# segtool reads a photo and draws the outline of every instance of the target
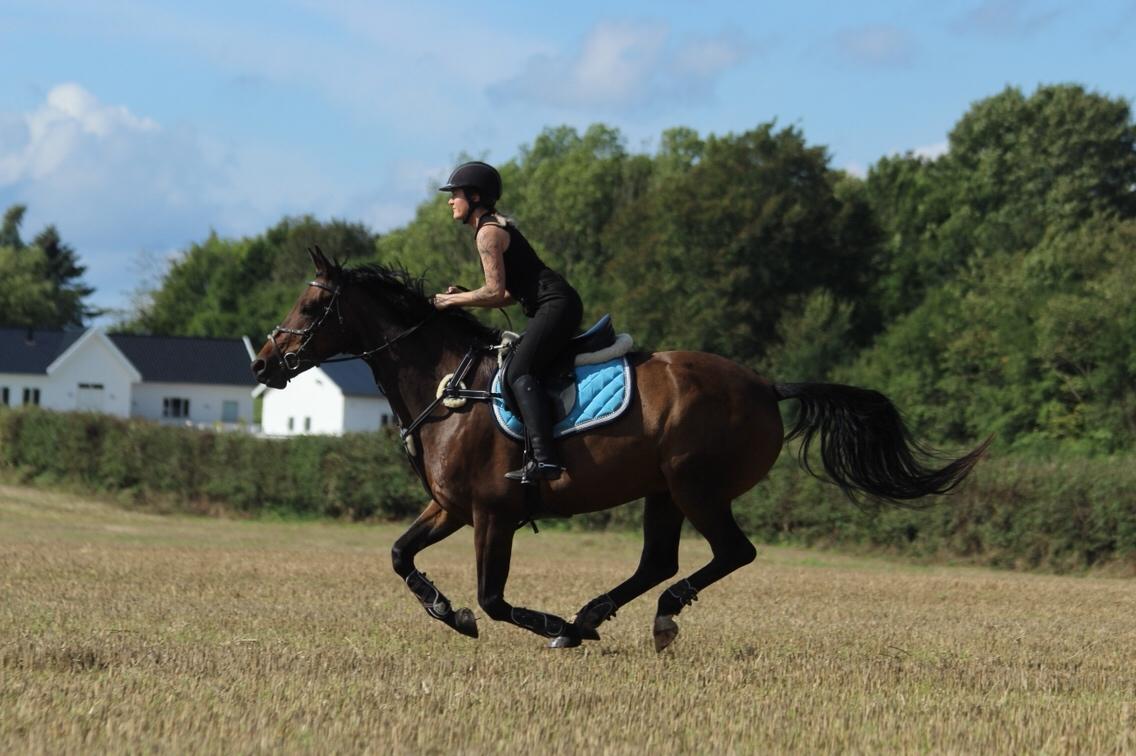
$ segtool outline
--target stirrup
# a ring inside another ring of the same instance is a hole
[[[560,478],[565,468],[559,464],[544,462],[539,462],[529,459],[520,469],[506,473],[505,478],[519,481],[523,484],[531,483],[541,480],[556,480]]]

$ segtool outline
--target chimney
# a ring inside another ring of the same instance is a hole
[[[26,334],[26,344],[29,346],[35,346],[35,335],[34,328],[28,327]]]

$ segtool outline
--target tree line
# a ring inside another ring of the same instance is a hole
[[[1072,85],[1052,85],[1027,94],[1013,87],[974,104],[952,128],[946,153],[933,159],[910,154],[882,158],[862,178],[833,168],[826,148],[809,143],[800,129],[767,123],[741,133],[702,135],[688,127],[666,130],[652,154],[630,151],[618,130],[606,125],[548,128],[500,167],[506,188],[499,209],[514,218],[546,262],[565,273],[582,294],[589,318],[608,312],[646,349],[701,349],[729,356],[779,380],[831,380],[874,387],[892,396],[921,431],[942,442],[965,443],[995,431],[1003,447],[1111,452],[1136,447],[1136,213],[1136,129],[1128,102]],[[255,238],[227,239],[212,235],[181,253],[146,300],[119,328],[137,333],[230,336],[265,334],[287,311],[310,272],[304,248],[314,243],[343,260],[400,264],[440,289],[451,282],[476,287],[482,274],[471,236],[452,222],[442,194],[423,200],[409,224],[380,236],[359,223],[288,217]]]

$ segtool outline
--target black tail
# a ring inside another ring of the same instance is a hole
[[[943,458],[914,439],[891,401],[880,392],[843,385],[820,383],[775,384],[774,388],[780,399],[798,399],[801,403],[798,418],[787,439],[801,438],[799,460],[803,467],[816,477],[822,477],[809,465],[808,450],[819,434],[821,459],[827,476],[855,502],[857,492],[898,504],[933,494],[945,494],[959,485],[983,455],[992,437],[971,452],[940,467],[927,466]]]

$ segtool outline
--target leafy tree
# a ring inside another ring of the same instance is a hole
[[[0,324],[11,326],[30,328],[48,327],[58,320],[58,315],[52,295],[52,285],[46,274],[47,261],[42,251],[35,248],[18,249],[13,246],[0,246],[0,281],[4,282],[0,289]]]
[[[6,211],[0,233],[0,250],[4,250],[5,275],[1,278],[9,288],[23,288],[18,292],[4,293],[4,306],[0,307],[0,320],[7,323],[32,327],[55,328],[67,326],[81,326],[87,318],[98,315],[100,311],[90,308],[84,300],[95,291],[81,281],[85,268],[79,262],[75,250],[62,241],[55,226],[49,225],[35,237],[31,245],[26,245],[19,234],[26,208],[22,205],[14,205]]]
[[[328,254],[343,260],[363,262],[374,259],[376,236],[362,225],[338,220],[322,223],[309,216],[298,218],[286,218],[263,234],[252,238],[225,240],[212,233],[204,242],[193,245],[171,264],[159,287],[150,294],[130,319],[117,327],[123,331],[158,334],[227,337],[264,334],[274,326],[293,303],[300,289],[312,273],[306,248],[318,245]]]
[[[910,157],[885,159],[875,166],[866,182],[873,207],[885,230],[885,253],[877,289],[888,328],[873,347],[842,373],[849,381],[872,384],[896,396],[925,429],[942,438],[964,441],[995,430],[1008,445],[1072,444],[1100,451],[1132,446],[1135,441],[1133,386],[1132,301],[1122,280],[1131,274],[1132,219],[1136,219],[1136,134],[1128,104],[1071,86],[1040,87],[1030,98],[1013,88],[976,104],[952,130],[949,153],[933,162]]]
[[[26,211],[26,206],[17,204],[12,206],[6,210],[0,230],[0,247],[9,247],[17,250],[22,249],[24,245],[20,236],[19,229]]]
[[[86,285],[81,280],[87,268],[79,263],[75,249],[62,242],[55,226],[50,224],[34,238],[32,246],[42,251],[45,259],[45,272],[51,284],[52,291],[51,296],[55,302],[58,324],[80,326],[89,318],[99,315],[102,311],[88,307],[85,300],[95,292],[94,288]]]
[[[635,202],[624,206],[609,228],[607,237],[614,253],[605,274],[621,288],[612,301],[622,320],[637,330],[647,345],[709,350],[749,362],[758,361],[777,340],[777,322],[791,302],[817,288],[826,288],[840,300],[856,299],[870,279],[874,226],[864,204],[852,189],[839,196],[835,186],[845,178],[828,170],[826,150],[808,146],[799,132],[792,128],[776,131],[771,123],[743,134],[707,138],[686,170],[675,170],[674,152],[665,155],[673,172]],[[689,133],[684,135],[686,145],[698,145]]]

